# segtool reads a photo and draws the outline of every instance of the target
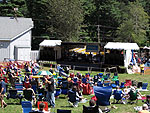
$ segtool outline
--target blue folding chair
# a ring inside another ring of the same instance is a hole
[[[22,101],[22,105],[23,113],[28,113],[32,111],[32,105],[30,101]]]
[[[59,88],[57,88],[55,93],[55,97],[59,96],[61,94],[62,90]]]
[[[22,94],[23,90],[23,83],[15,83],[15,87],[17,90],[17,92],[21,92]]]
[[[148,85],[148,83],[143,83],[142,86],[142,90],[146,90]]]
[[[114,99],[118,102],[115,103],[118,103],[120,99],[121,100],[123,96],[123,94],[121,90],[114,90],[113,95],[114,95]]]
[[[106,106],[110,105],[110,99],[112,92],[112,88],[110,87],[101,87],[95,86],[93,87],[95,95],[97,99],[97,103],[95,104],[102,106]]]
[[[116,80],[118,81],[114,81],[116,82],[111,84],[112,88],[117,88],[115,87],[119,86],[119,80]]]
[[[67,95],[68,91],[68,81],[62,81],[62,86],[61,90],[62,90],[61,94],[63,94]]]
[[[150,91],[148,90],[147,89],[148,83],[142,83],[142,88],[138,90],[141,91]]]
[[[103,73],[99,73],[98,75],[101,79],[103,77]]]
[[[121,82],[120,88],[124,88],[124,86],[125,82]]]

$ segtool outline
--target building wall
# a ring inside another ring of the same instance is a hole
[[[15,47],[22,47],[27,48],[25,47],[30,47],[30,51],[31,51],[31,30],[23,34],[15,39],[11,41],[10,46],[10,57],[11,59],[15,59]],[[27,53],[24,54],[28,54],[30,57],[30,52]],[[25,50],[24,52],[26,52]],[[29,58],[28,60],[30,60]]]
[[[30,59],[31,57],[31,60],[35,61],[39,60],[39,50],[32,50],[30,54],[31,54]]]
[[[30,58],[31,48],[17,48],[17,59],[16,60],[30,61]],[[16,56],[16,55],[15,54],[15,56]]]
[[[10,53],[9,55],[10,49],[10,45],[9,47],[10,43],[11,42],[5,41],[0,41],[0,61],[1,63],[4,59],[5,58],[10,58]]]
[[[54,54],[58,54],[56,55],[58,56],[55,55],[56,59],[61,59],[61,48],[59,46],[55,46],[54,48],[55,52],[58,52]]]

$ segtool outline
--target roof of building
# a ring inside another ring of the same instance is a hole
[[[115,42],[108,42],[104,47],[104,48],[109,49],[118,49],[129,50],[133,50],[131,49],[135,50],[139,50],[139,45],[138,47],[137,43],[129,43]]]
[[[0,40],[12,40],[16,38],[29,30],[33,28],[33,22],[31,18],[25,18],[19,17],[15,18],[11,17],[0,17]]]
[[[62,41],[60,40],[46,40],[42,41],[39,45],[42,47],[53,47],[58,45],[62,45],[61,44]]]

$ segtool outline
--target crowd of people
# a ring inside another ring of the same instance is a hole
[[[108,81],[104,76],[102,73],[92,76],[88,73],[84,75],[83,76],[80,72],[74,73],[73,72],[69,74],[69,68],[65,68],[67,69],[65,71],[59,64],[55,70],[51,67],[49,71],[54,75],[43,75],[43,77],[34,78],[38,71],[39,65],[38,65],[33,62],[27,62],[23,64],[23,69],[19,68],[19,64],[18,64],[14,62],[10,62],[6,65],[0,66],[1,71],[0,84],[0,95],[1,107],[4,108],[8,105],[4,102],[4,97],[6,93],[7,88],[7,84],[9,84],[9,89],[15,89],[15,84],[16,82],[21,83],[24,85],[23,90],[30,90],[32,91],[33,101],[36,106],[38,100],[36,97],[36,90],[39,88],[44,88],[46,91],[45,100],[50,104],[48,105],[55,109],[55,98],[59,98],[59,95],[55,95],[58,90],[55,89],[63,89],[61,90],[67,89],[67,91],[66,96],[68,93],[68,98],[70,92],[72,98],[74,93],[75,100],[73,102],[70,97],[69,99],[69,103],[74,107],[78,107],[78,103],[81,102],[88,102],[86,101],[88,100],[83,97],[84,94],[89,95],[94,93],[93,87],[97,86],[102,87],[105,80]],[[116,88],[112,93],[113,96],[114,94],[114,102],[112,103],[120,103],[127,104],[126,100],[130,99],[131,95],[131,93],[135,93],[141,96],[140,91],[136,90],[136,86],[132,86],[129,88],[126,87],[122,89],[120,86],[116,86]],[[94,108],[97,99],[91,99],[89,105]],[[41,105],[40,103],[40,110],[42,110],[44,106],[43,102]],[[36,85],[36,89],[32,89],[32,85]],[[98,109],[99,113],[103,113],[101,109]],[[114,72],[114,76],[118,76],[118,74]],[[107,74],[108,80],[111,74]],[[65,87],[64,84],[68,84]],[[118,93],[119,95],[121,97],[118,97]],[[142,112],[141,112],[139,113],[144,113]]]

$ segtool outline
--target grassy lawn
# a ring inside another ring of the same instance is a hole
[[[57,109],[67,109],[72,110],[72,113],[82,113],[83,107],[82,109],[83,105],[87,105],[88,107],[88,102],[83,104],[84,103],[79,103],[79,107],[75,108],[73,108],[69,107],[69,104],[67,100],[67,96],[66,98],[65,95],[61,95],[59,99],[56,99],[56,108],[52,108],[51,111],[52,112],[53,112],[57,113]],[[121,104],[111,104],[111,106],[108,106],[111,107],[113,105],[114,105],[119,108],[117,109],[112,109],[110,113],[135,113],[134,109],[132,108],[136,106],[140,106],[142,105],[142,101],[140,99],[137,104],[131,104],[133,105],[127,104],[125,105]],[[138,74],[119,74],[119,78],[120,82],[125,81],[125,79],[130,79],[143,82],[147,82],[150,83],[150,75],[148,74],[147,74],[143,76],[142,76]],[[0,113],[22,113],[22,110],[21,105],[9,104],[5,109],[1,109],[0,107]],[[11,102],[15,103],[18,102],[19,104],[19,100],[16,101],[12,99],[8,100],[6,100],[7,103],[11,103]],[[84,95],[84,97],[88,99],[88,100],[94,95]],[[141,92],[143,96],[144,93],[145,94],[149,94],[149,91],[147,92]],[[79,71],[83,74],[88,73],[85,71]],[[94,75],[99,72],[92,72],[91,75]],[[148,91],[149,89],[150,91],[150,84],[148,87]],[[49,68],[43,68],[47,70]]]

